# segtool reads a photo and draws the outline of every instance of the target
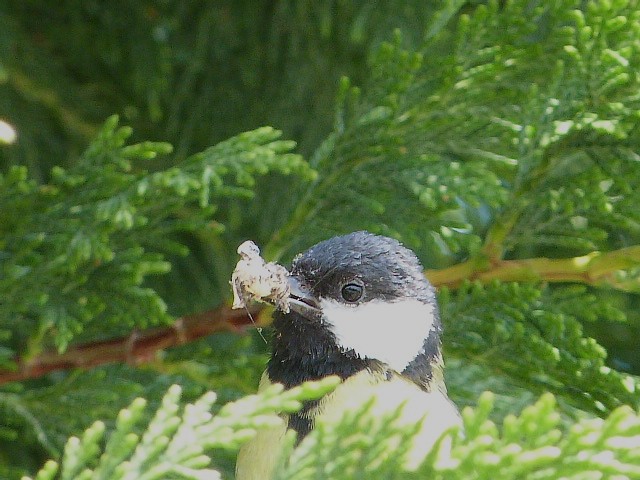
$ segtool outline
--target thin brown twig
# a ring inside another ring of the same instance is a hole
[[[74,368],[87,369],[100,365],[112,363],[125,363],[136,365],[152,360],[157,351],[171,347],[185,344],[219,331],[238,331],[250,323],[248,310],[232,310],[228,307],[224,306],[215,309],[179,318],[171,326],[131,332],[128,336],[72,346],[66,352],[47,351],[28,359],[15,359],[16,369],[11,371],[7,370],[0,370],[0,384],[37,378],[54,371],[65,370]],[[254,309],[251,314],[258,313]]]

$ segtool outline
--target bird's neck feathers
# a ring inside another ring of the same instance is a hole
[[[436,317],[434,324],[430,333],[424,341],[423,347],[419,354],[411,361],[403,371],[402,374],[414,382],[423,390],[428,392],[435,391],[439,391],[446,394],[446,388],[443,369],[444,365],[441,349],[441,339],[442,327],[439,318]]]
[[[321,321],[308,319],[294,312],[284,314],[277,312],[274,316],[273,352],[267,367],[267,372],[271,381],[282,383],[287,389],[309,380],[315,380],[331,375],[336,375],[344,380],[366,369],[382,379],[389,379],[395,372],[386,364],[378,360],[360,357],[352,350],[346,351],[337,345],[335,336]],[[400,374],[425,391],[433,391],[438,390],[446,392],[443,379],[440,335],[442,330],[437,316],[435,322],[420,351]]]
[[[308,319],[294,312],[284,314],[277,312],[274,316],[274,327],[273,352],[267,367],[267,372],[271,381],[281,383],[288,388],[309,380],[316,380],[331,375],[336,375],[343,379],[347,378],[367,368],[375,370],[381,370],[380,362],[360,358],[352,352],[342,352],[336,344],[335,339],[330,331],[318,321]]]

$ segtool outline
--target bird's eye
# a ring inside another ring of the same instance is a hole
[[[363,285],[356,283],[348,283],[342,287],[341,294],[344,300],[351,303],[356,302],[362,297],[364,290]]]

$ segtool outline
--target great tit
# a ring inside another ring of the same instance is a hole
[[[277,382],[288,388],[330,375],[337,375],[343,380],[334,391],[318,401],[307,402],[298,413],[284,417],[281,425],[260,431],[251,441],[242,447],[236,465],[236,479],[241,480],[269,479],[275,466],[286,429],[296,430],[299,442],[320,422],[338,421],[346,412],[356,410],[373,397],[373,415],[401,411],[400,421],[410,426],[422,421],[422,427],[415,440],[408,467],[413,468],[447,429],[460,425],[460,417],[456,408],[448,398],[444,382],[440,335],[442,330],[434,289],[424,276],[422,267],[416,255],[396,240],[360,231],[321,242],[294,258],[289,277],[289,312],[274,312],[272,353],[260,383],[260,389]]]

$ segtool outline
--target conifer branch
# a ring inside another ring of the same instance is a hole
[[[609,252],[595,251],[583,256],[559,259],[537,258],[510,260],[497,260],[491,261],[486,257],[475,258],[448,268],[437,270],[428,270],[424,273],[436,287],[458,287],[464,280],[486,283],[494,280],[520,282],[542,281],[551,282],[573,282],[596,286],[606,285],[622,291],[633,292],[640,290],[640,283],[637,278],[621,276],[621,271],[640,266],[640,246],[636,245]]]
[[[97,366],[112,363],[125,363],[137,365],[150,360],[157,351],[191,342],[216,332],[227,330],[233,331],[248,323],[248,312],[244,310],[232,310],[228,307],[223,306],[215,309],[178,318],[171,326],[131,332],[128,336],[73,346],[63,353],[52,350],[31,357],[16,360],[16,369],[12,371],[0,370],[0,384],[37,378],[54,371],[76,368],[86,369]],[[257,312],[251,311],[252,315]]]
[[[28,359],[17,359],[15,371],[0,370],[0,384],[37,378],[50,372],[72,368],[89,368],[105,364],[119,362],[138,364],[149,360],[157,351],[190,342],[219,331],[236,329],[248,323],[247,312],[231,310],[227,307],[220,307],[213,310],[181,317],[172,326],[132,332],[129,336],[77,345],[62,353],[47,351]],[[618,272],[640,265],[640,246],[633,246],[609,252],[593,252],[584,256],[562,259],[537,258],[517,260],[503,260],[491,263],[486,257],[480,257],[441,270],[428,270],[424,273],[436,287],[456,288],[465,281],[478,281],[486,283],[496,280],[508,282],[528,282],[535,281],[558,282],[573,282],[591,285],[607,285],[623,291],[640,291],[638,279],[621,277]],[[259,313],[257,308],[252,314]]]
[[[47,351],[27,359],[17,359],[15,371],[0,370],[0,384],[37,378],[50,372],[74,368],[86,369],[100,365],[119,362],[137,364],[150,360],[157,351],[190,342],[219,331],[234,330],[249,323],[247,313],[223,307],[182,317],[169,327],[151,329],[143,331],[135,331],[128,336],[73,346],[63,353]],[[583,256],[561,259],[539,258],[491,261],[485,257],[479,257],[447,268],[436,270],[427,270],[425,274],[435,287],[457,288],[465,281],[477,281],[487,283],[496,280],[507,282],[575,282],[594,286],[607,285],[622,291],[631,292],[640,291],[640,283],[637,278],[625,278],[620,272],[640,265],[640,246],[633,246],[609,252],[592,252]],[[251,315],[257,315],[261,307],[254,307]]]

